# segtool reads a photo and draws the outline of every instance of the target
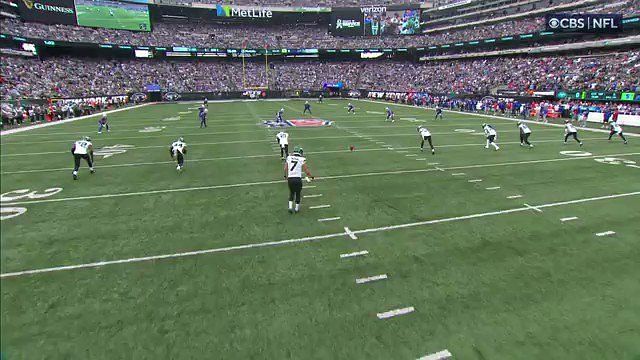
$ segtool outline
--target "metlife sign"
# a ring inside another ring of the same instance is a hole
[[[558,14],[547,14],[545,18],[547,31],[560,32],[593,33],[612,33],[622,31],[622,15],[618,14],[580,14],[560,13]]]

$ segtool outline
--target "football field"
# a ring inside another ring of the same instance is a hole
[[[444,120],[434,120],[432,110],[355,100],[356,114],[346,114],[346,101],[328,100],[323,104],[312,103],[313,116],[302,116],[302,101],[245,101],[209,103],[209,127],[199,129],[197,103],[150,105],[109,114],[110,132],[97,135],[96,117],[4,136],[1,145],[1,349],[4,359],[415,359],[447,349],[457,359],[639,359],[640,348],[640,137],[629,133],[627,146],[618,138],[607,141],[608,133],[582,130],[578,133],[585,146],[563,142],[563,128],[531,123],[533,148],[521,147],[515,121],[445,111]],[[274,131],[261,125],[283,106],[285,120],[313,118],[332,122],[331,127],[288,127],[290,148],[301,146],[315,180],[304,183],[302,209],[297,215],[287,213],[288,189]],[[90,135],[96,150],[95,175],[82,162],[79,180],[72,180],[72,142]],[[188,147],[185,169],[179,173],[169,154],[169,145],[182,135]],[[425,125],[432,133],[436,154],[419,151],[418,125]],[[483,122],[496,126],[500,151],[485,149]],[[385,105],[395,109],[396,123],[384,122]]]

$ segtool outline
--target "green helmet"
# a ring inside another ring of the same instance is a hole
[[[184,138],[183,137],[179,137],[178,140],[180,142],[184,142]]]
[[[303,148],[299,146],[296,146],[294,149],[294,154],[304,155],[303,154]]]
[[[84,136],[82,139],[82,140],[87,141],[91,141],[91,138],[88,136]]]

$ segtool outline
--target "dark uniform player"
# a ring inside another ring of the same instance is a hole
[[[620,138],[622,138],[624,142],[624,145],[628,143],[625,137],[624,138],[622,127],[618,125],[616,121],[612,121],[610,124],[610,134],[607,140],[611,140],[612,136],[616,134],[618,134]]]
[[[348,109],[348,113],[352,113],[355,114],[355,107],[350,103],[348,103],[347,108]]]
[[[311,113],[311,106],[308,101],[305,101],[303,113],[304,114],[308,111],[310,115]]]
[[[101,134],[103,128],[106,128],[106,131],[109,132],[110,130],[109,126],[106,112],[103,112],[101,118],[98,122],[99,126],[98,130],[98,134]]]
[[[206,128],[207,126],[207,118],[208,110],[204,105],[199,108],[199,116],[198,114],[200,121],[200,128]]]
[[[303,156],[303,149],[299,147],[296,147],[293,154],[287,157],[284,167],[284,176],[287,180],[290,193],[288,204],[288,210],[290,213],[299,212],[301,199],[301,193],[303,185],[302,180],[302,172],[306,173],[306,175],[312,179],[314,178],[310,172],[306,164],[306,160]],[[293,204],[295,199],[295,209]]]
[[[443,118],[443,109],[438,104],[435,109],[436,113],[435,116],[436,121],[439,118],[441,121]]]
[[[565,120],[565,134],[564,143],[566,144],[569,137],[571,136],[578,142],[580,146],[584,146],[583,145],[582,141],[579,140],[577,136],[577,130],[575,126],[569,121],[571,120]]]
[[[388,121],[391,120],[391,122],[395,122],[395,115],[393,111],[388,107],[385,108],[386,114],[386,120],[384,121]]]
[[[432,143],[431,134],[429,130],[425,127],[421,126],[420,125],[417,129],[420,135],[421,140],[420,151],[422,152],[423,150],[425,141],[427,141],[431,149],[432,154],[435,154],[435,150],[433,145]]]
[[[205,96],[203,103],[203,106],[208,107],[208,100]]]
[[[318,103],[323,103],[323,96],[321,93],[318,98]]]
[[[533,146],[528,140],[531,134],[532,133],[530,129],[526,124],[522,122],[518,122],[518,126],[520,134],[520,146],[525,146],[525,144],[532,148]]]
[[[177,165],[176,170],[181,171],[184,166],[184,156],[187,152],[186,142],[185,144],[183,137],[180,137],[170,145],[170,152],[171,158],[177,160]]]
[[[80,165],[81,159],[85,159],[89,167],[90,172],[92,175],[95,171],[93,168],[93,148],[90,137],[84,137],[80,140],[75,142],[72,147],[71,152],[74,158],[74,162],[73,179],[76,180],[78,179],[78,172]]]

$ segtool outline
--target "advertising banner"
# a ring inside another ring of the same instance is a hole
[[[330,20],[330,31],[335,36],[374,36],[397,35],[410,35],[420,33],[420,10],[405,7],[391,6],[368,6],[356,8],[333,8]]]
[[[73,0],[17,0],[19,11],[21,18],[27,21],[54,24],[59,24],[76,25],[76,14]]]
[[[618,14],[581,14],[560,13],[556,14],[546,14],[545,19],[546,27],[547,31],[562,32],[597,33],[613,33],[622,31],[622,15]]]

